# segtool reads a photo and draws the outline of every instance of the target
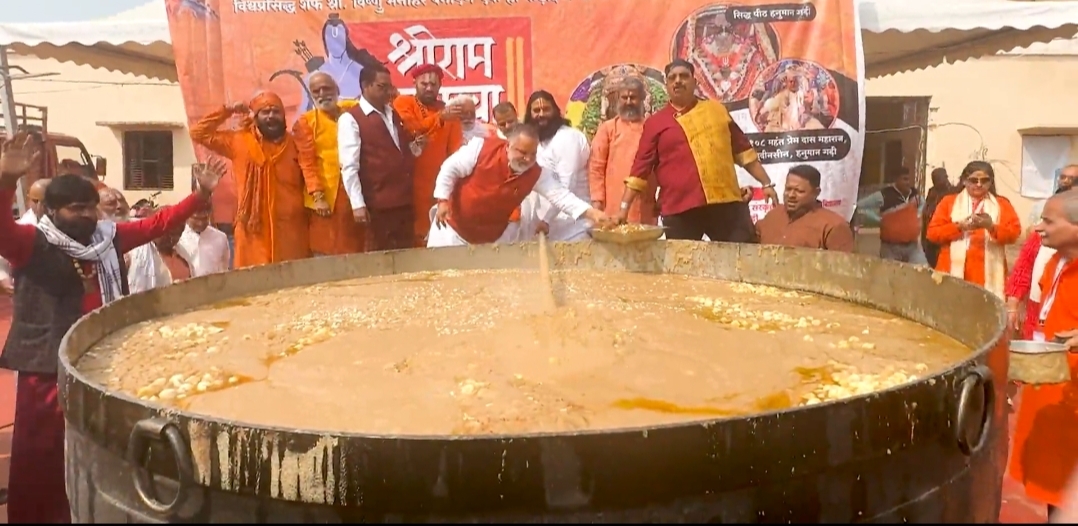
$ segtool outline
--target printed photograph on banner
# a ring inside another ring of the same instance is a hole
[[[813,164],[822,173],[822,204],[850,218],[854,211],[863,147],[864,113],[863,74],[857,66],[859,50],[854,39],[853,43],[828,38],[835,28],[856,21],[820,15],[825,2],[811,3],[714,5],[698,9],[686,18],[672,38],[672,56],[689,61],[696,69],[698,97],[724,101],[734,120],[748,136],[770,176],[781,191],[788,168],[800,164]],[[758,190],[750,206],[754,221],[763,217],[771,208]],[[820,63],[836,51],[845,57],[842,68],[830,68]],[[738,170],[741,185],[752,186],[754,181],[744,170]]]
[[[763,70],[776,62],[779,57],[780,44],[778,34],[769,22],[739,23],[731,22],[727,16],[729,5],[717,5],[703,8],[689,16],[679,27],[673,41],[671,56],[686,59],[697,68],[698,96],[728,103],[745,100],[748,96],[754,81]]]
[[[679,0],[634,6],[634,17],[613,17],[609,14],[625,8],[624,0],[559,1],[485,0],[454,2],[379,0],[167,0],[173,48],[190,123],[226,105],[248,100],[259,90],[270,90],[282,98],[289,123],[314,106],[307,84],[314,73],[326,73],[339,84],[341,100],[359,97],[359,72],[373,63],[385,64],[398,94],[409,95],[417,89],[410,73],[422,65],[435,65],[442,74],[440,100],[466,95],[475,102],[477,120],[492,122],[494,105],[510,101],[522,117],[529,94],[541,88],[555,95],[568,120],[592,142],[603,123],[617,117],[619,85],[644,86],[640,111],[646,117],[667,105],[664,67],[674,59],[684,59],[694,66],[698,97],[723,102],[735,123],[746,133],[780,194],[789,167],[809,162],[823,173],[821,198],[825,205],[849,219],[855,206],[864,138],[864,76],[854,0],[819,0],[803,3],[769,3],[759,0],[702,3],[698,0]],[[757,199],[750,206],[757,220],[769,207]],[[746,172],[737,169],[743,187],[756,184]]]
[[[662,71],[648,66],[633,64],[620,64],[607,67],[593,73],[584,79],[571,94],[565,108],[565,116],[591,140],[601,123],[617,116],[618,92],[630,77],[644,83],[646,93],[643,102],[645,116],[649,115],[667,104],[668,100]]]

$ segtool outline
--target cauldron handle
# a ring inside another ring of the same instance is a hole
[[[954,422],[955,435],[959,448],[965,456],[971,456],[982,448],[987,440],[987,436],[993,419],[995,399],[994,379],[991,370],[983,365],[977,365],[961,381],[955,423]],[[979,395],[984,398],[982,402],[983,414],[979,415],[970,415],[972,399]],[[979,426],[973,441],[966,434],[969,418],[978,418]]]
[[[127,460],[135,467],[132,476],[135,488],[142,502],[153,511],[162,514],[168,514],[176,512],[184,502],[185,497],[193,482],[193,466],[189,449],[178,427],[172,421],[162,418],[149,418],[137,422],[131,431],[127,451]],[[152,442],[167,444],[172,451],[177,466],[178,482],[178,490],[176,495],[169,503],[162,503],[156,497],[156,491],[153,487],[152,475],[145,463],[148,458],[149,448]]]

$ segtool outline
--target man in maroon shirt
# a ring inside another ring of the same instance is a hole
[[[0,356],[0,368],[18,371],[15,420],[12,439],[8,509],[9,523],[69,523],[71,518],[66,496],[64,458],[64,420],[58,400],[57,383],[59,341],[80,316],[120,297],[128,292],[122,254],[163,235],[172,228],[181,228],[188,217],[207,202],[221,175],[215,170],[199,171],[196,176],[200,189],[174,207],[165,207],[151,219],[119,223],[98,219],[99,194],[90,180],[76,174],[54,177],[44,196],[46,212],[37,226],[17,224],[9,214],[0,214],[0,255],[10,262],[15,283],[13,323]],[[22,135],[7,143],[0,157],[0,207],[11,207],[17,183],[41,155],[36,145]]]
[[[739,186],[734,164],[741,166],[761,185],[763,194],[772,205],[779,204],[775,188],[747,137],[720,102],[696,99],[695,65],[678,58],[665,67],[665,74],[669,103],[645,120],[639,144],[622,199],[619,220],[625,221],[631,206],[639,194],[657,186],[659,190],[658,202],[667,239],[701,240],[705,233],[712,242],[750,242],[756,237],[748,205]]]

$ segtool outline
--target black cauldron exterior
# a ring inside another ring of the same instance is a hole
[[[209,276],[122,299],[83,318],[70,330],[61,348],[60,390],[67,426],[67,488],[74,522],[200,523],[215,522],[432,522],[479,523],[500,522],[849,523],[997,522],[1007,444],[1004,390],[1007,368],[1004,305],[987,291],[928,269],[856,255],[776,247],[673,241],[620,246],[591,243],[551,244],[553,267],[683,274],[790,288],[868,305],[940,330],[974,349],[965,360],[911,384],[846,400],[740,418],[725,418],[649,428],[511,436],[378,436],[259,426],[166,408],[105,389],[82,376],[73,364],[101,338],[131,324],[223,301],[278,289],[369,276],[448,269],[536,268],[538,260],[536,244],[397,251],[305,260]]]

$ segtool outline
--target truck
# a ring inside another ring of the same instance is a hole
[[[103,157],[90,155],[84,144],[77,137],[53,132],[48,129],[48,107],[19,103],[15,103],[14,120],[18,131],[28,131],[43,141],[43,154],[40,159],[40,164],[36,169],[32,169],[22,181],[23,203],[27,202],[27,193],[29,188],[36,180],[70,173],[82,175],[93,180],[100,186],[104,186],[103,179],[106,173],[107,162]],[[8,139],[7,117],[0,107],[0,146]],[[20,214],[25,210],[20,210],[16,212]]]

